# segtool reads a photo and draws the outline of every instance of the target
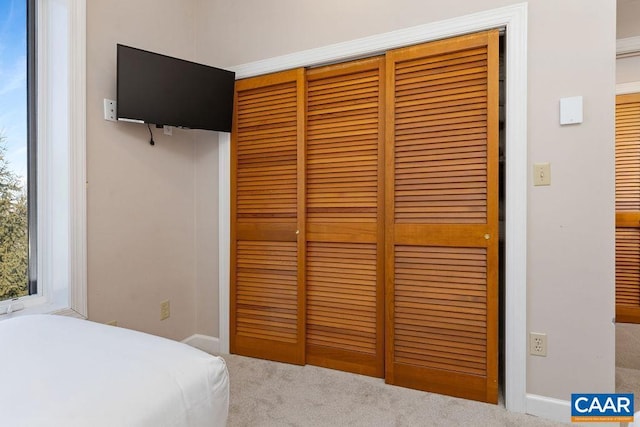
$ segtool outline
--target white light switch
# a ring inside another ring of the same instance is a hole
[[[574,97],[560,98],[560,125],[578,124],[583,122],[583,96],[576,96]]]
[[[534,186],[545,186],[551,184],[550,169],[550,163],[534,163]]]

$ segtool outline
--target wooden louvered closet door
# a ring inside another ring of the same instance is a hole
[[[629,94],[627,95],[618,95],[616,99],[616,322],[640,323],[640,94]]]
[[[307,363],[380,377],[384,375],[384,331],[383,268],[384,262],[383,179],[383,120],[384,58],[380,57],[313,69],[307,71],[306,198],[307,228],[306,318]]]
[[[498,30],[387,52],[387,70],[386,233],[386,380],[390,383],[455,396],[496,403],[498,392],[498,100]]]
[[[304,201],[304,152],[304,69],[236,81],[235,103],[231,150],[231,307],[230,338],[231,352],[244,355],[300,364],[305,364],[304,318],[304,208],[300,201]]]

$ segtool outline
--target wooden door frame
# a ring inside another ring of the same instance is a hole
[[[505,404],[508,411],[515,412],[526,412],[548,417],[553,408],[528,405],[526,389],[527,355],[527,301],[526,297],[527,261],[527,181],[528,177],[527,148],[527,33],[528,8],[526,3],[518,4],[391,32],[232,67],[238,79],[294,68],[321,65],[381,53],[389,49],[496,28],[505,28],[506,44],[506,116],[509,124],[506,128],[506,168],[505,305]],[[229,353],[229,294],[230,162],[230,134],[219,133],[219,344],[221,353]]]

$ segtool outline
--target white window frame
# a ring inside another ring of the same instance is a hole
[[[37,201],[37,269],[38,293],[18,299],[25,309],[0,316],[0,320],[15,316],[39,313],[54,313],[87,318],[86,217],[86,61],[85,57],[86,35],[86,0],[36,0],[37,36]],[[5,312],[10,305],[17,308],[14,301],[4,301],[0,306],[0,313]]]

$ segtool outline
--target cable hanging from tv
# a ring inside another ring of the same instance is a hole
[[[150,145],[154,146],[155,144],[155,140],[154,142],[152,131],[149,123],[147,123],[148,128],[150,135],[150,142],[149,140]]]

